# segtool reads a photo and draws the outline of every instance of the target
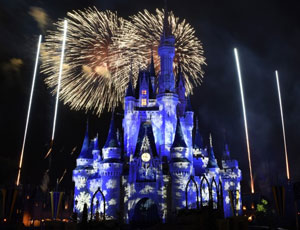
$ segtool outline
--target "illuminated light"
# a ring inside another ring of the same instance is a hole
[[[246,206],[242,206],[244,207],[242,208],[244,211],[247,210]]]
[[[249,139],[248,132],[247,120],[246,111],[245,105],[243,88],[241,72],[240,67],[239,59],[238,55],[238,51],[235,47],[234,50],[234,51],[236,63],[238,75],[240,88],[242,104],[244,121],[245,130],[247,147],[248,157],[249,167],[250,175],[251,191],[252,195],[255,191],[254,186],[254,184],[252,170],[251,156],[250,149]]]
[[[248,219],[249,222],[252,222],[253,218],[252,216],[249,216]]]
[[[65,48],[66,39],[68,23],[67,20],[64,20],[64,25],[63,40],[61,52],[60,64],[58,80],[57,86],[56,97],[55,111],[53,123],[53,127],[52,136],[51,140],[53,141],[54,139],[56,123],[57,115],[58,104],[59,96],[61,85],[61,81],[63,69],[64,54]]]
[[[93,110],[97,115],[101,115],[105,109],[112,110],[122,102],[124,94],[127,88],[131,61],[133,66],[132,73],[135,81],[140,67],[145,68],[150,59],[150,50],[153,49],[153,58],[156,71],[158,71],[160,64],[157,48],[159,45],[163,22],[163,11],[157,9],[156,13],[152,14],[147,11],[140,12],[133,16],[130,22],[118,16],[116,12],[108,11],[100,11],[95,8],[87,8],[87,9],[69,12],[67,13],[68,21],[68,49],[66,53],[65,66],[68,66],[68,71],[64,74],[62,84],[61,99],[74,110]],[[192,93],[193,88],[201,84],[204,73],[202,66],[206,64],[202,44],[195,34],[195,30],[186,20],[177,18],[172,12],[169,12],[169,19],[176,42],[175,47],[174,72],[178,71],[178,61],[180,60],[183,75],[185,79],[188,94]],[[48,75],[45,81],[48,86],[53,89],[57,86],[57,67],[59,63],[59,50],[56,48],[60,39],[64,21],[60,20],[56,23],[59,28],[50,32],[46,39],[45,46],[45,52],[42,53],[42,72]],[[139,50],[139,52],[132,52],[135,50]],[[76,69],[80,71],[71,71]]]
[[[147,99],[142,99],[142,106],[146,106],[147,104]]]
[[[255,208],[255,206],[253,202],[251,205],[251,209],[254,210]]]
[[[66,211],[68,208],[68,203],[66,202],[64,207]]]
[[[147,93],[147,91],[146,90],[142,90],[142,95],[146,95]]]
[[[4,218],[4,222],[8,221],[6,220],[8,219]]]
[[[20,182],[21,171],[23,162],[23,158],[24,154],[25,145],[27,134],[28,127],[30,115],[31,108],[33,95],[35,82],[37,69],[38,67],[38,63],[40,51],[40,47],[42,38],[41,34],[39,37],[37,50],[35,64],[33,78],[32,83],[30,96],[28,109],[27,114],[25,129],[23,141],[20,157],[19,165],[18,169],[18,173],[16,183],[17,186],[19,186]]]
[[[288,156],[286,140],[285,128],[284,121],[283,112],[282,103],[280,87],[278,72],[277,69],[275,72],[277,85],[278,93],[279,103],[280,107],[281,119],[282,126],[283,138],[284,145],[285,157],[286,169],[287,179],[290,180],[290,174],[289,169]]]
[[[30,196],[28,194],[26,198],[28,201],[30,198]]]

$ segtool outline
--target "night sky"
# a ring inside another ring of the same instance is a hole
[[[300,80],[299,76],[300,26],[300,2],[291,0],[287,1],[270,0],[262,1],[243,1],[239,0],[219,1],[179,1],[169,0],[168,7],[177,16],[185,19],[196,29],[196,34],[203,43],[207,64],[204,68],[205,76],[202,86],[195,88],[194,94],[191,98],[192,106],[199,118],[199,123],[206,142],[211,131],[217,158],[221,157],[225,132],[231,151],[231,156],[239,161],[243,176],[242,190],[249,193],[249,178],[245,136],[239,87],[232,48],[237,47],[239,51],[244,84],[245,98],[247,109],[249,133],[256,190],[266,194],[272,184],[281,183],[285,177],[284,153],[279,106],[274,71],[278,69],[280,78],[286,130],[291,176],[293,180],[300,180],[300,162],[299,147],[300,127],[299,123],[300,111]],[[127,18],[145,8],[152,12],[164,5],[162,0],[143,1],[133,0],[88,0],[84,1],[74,0],[15,0],[11,1],[0,0],[0,103],[1,107],[0,118],[1,135],[0,166],[0,185],[11,185],[15,181],[19,156],[21,150],[32,77],[38,34],[47,35],[47,29],[53,29],[52,23],[65,16],[68,11],[94,6],[101,10],[107,9],[117,11],[120,16]],[[75,166],[75,160],[82,144],[87,116],[91,122],[90,137],[94,137],[98,131],[101,145],[105,142],[110,117],[110,113],[105,113],[99,118],[91,114],[73,111],[60,102],[59,107],[51,176],[53,180],[61,175],[66,168],[67,172],[61,186],[66,188],[71,187],[71,172]],[[45,76],[39,74],[37,78],[25,152],[23,172],[21,182],[39,185],[48,166],[48,160],[42,160],[49,148],[55,100],[43,82]],[[118,115],[118,120],[120,128],[122,116]],[[70,154],[75,146],[78,146],[74,153]]]

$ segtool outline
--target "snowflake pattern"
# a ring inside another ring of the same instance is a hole
[[[88,208],[90,207],[91,199],[91,197],[89,193],[82,191],[84,192],[80,192],[78,196],[76,196],[75,200],[77,200],[77,202],[76,209],[81,212],[83,211],[84,205],[86,203]]]
[[[86,186],[87,179],[85,177],[81,176],[78,176],[74,178],[76,188],[79,190],[84,187]]]

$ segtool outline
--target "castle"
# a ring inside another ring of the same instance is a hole
[[[77,158],[76,167],[73,171],[73,179],[75,183],[74,200],[74,211],[81,214],[86,203],[89,215],[93,218],[96,213],[104,218],[121,219],[126,223],[137,221],[159,221],[166,222],[181,209],[200,209],[206,206],[221,210],[225,217],[241,214],[241,190],[240,185],[241,173],[236,160],[231,160],[227,144],[225,144],[221,166],[217,161],[214,154],[211,136],[209,148],[205,147],[199,131],[198,124],[194,125],[194,113],[191,108],[190,100],[185,96],[185,83],[180,68],[175,79],[173,72],[173,61],[175,53],[175,37],[171,34],[165,14],[164,26],[158,50],[160,58],[160,75],[156,78],[152,57],[149,69],[140,71],[135,88],[131,76],[124,100],[123,139],[122,144],[116,129],[114,116],[112,116],[107,140],[101,151],[98,144],[98,136],[90,141],[87,130],[79,157]]]

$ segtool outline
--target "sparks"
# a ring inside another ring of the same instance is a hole
[[[18,173],[16,183],[17,186],[19,186],[20,182],[21,171],[23,162],[23,158],[27,133],[29,121],[31,108],[33,95],[35,82],[37,69],[38,67],[38,63],[40,51],[42,36],[40,35],[39,37],[37,50],[36,57],[35,65],[34,70],[32,83],[30,96],[28,109],[27,114],[25,129],[23,141],[20,157],[19,165],[18,169]]]
[[[151,49],[153,51],[155,66],[157,74],[159,70],[159,57],[157,53],[157,49],[162,31],[163,19],[163,11],[157,10],[157,14],[151,14],[147,11],[141,12],[131,18],[132,22],[119,17],[116,12],[106,11],[101,12],[94,8],[89,8],[82,11],[74,11],[67,14],[69,25],[67,37],[68,41],[68,48],[65,55],[64,73],[61,84],[61,94],[60,99],[74,110],[80,110],[91,111],[100,116],[105,109],[111,111],[117,106],[123,103],[123,99],[129,79],[130,67],[132,61],[132,68],[133,82],[136,82],[138,74],[139,68],[146,68],[150,61]],[[175,67],[180,60],[185,79],[187,90],[187,94],[191,94],[193,87],[200,84],[204,73],[201,66],[205,64],[205,59],[201,42],[194,36],[195,30],[184,20],[181,21],[170,11],[169,19],[176,42]],[[62,21],[56,23],[58,30],[50,31],[46,39],[42,57],[43,62],[41,67],[43,72],[48,76],[45,81],[48,86],[55,92],[57,73],[56,68],[59,62],[58,43],[60,40],[60,32],[63,26]],[[173,71],[177,72],[177,66]]]
[[[82,109],[88,111],[92,111],[99,115],[103,112],[106,107],[110,111],[121,103],[129,79],[128,75],[130,70],[130,57],[125,57],[114,41],[114,37],[123,29],[125,22],[123,18],[118,17],[116,13],[109,11],[100,12],[95,8],[89,8],[82,11],[74,11],[67,14],[69,24],[67,37],[68,41],[64,67],[64,76],[62,76],[61,89],[61,99],[73,109],[78,110]],[[47,85],[55,91],[57,75],[56,67],[58,64],[58,52],[57,48],[62,28],[62,20],[56,23],[58,30],[53,31],[49,31],[49,36],[46,37],[46,41],[42,58],[43,62],[42,67],[42,72],[49,76],[45,80]],[[134,62],[133,69],[137,74],[138,68],[138,64]]]
[[[66,39],[68,23],[67,20],[64,20],[64,27],[63,40],[61,52],[60,65],[59,70],[59,74],[57,83],[56,98],[55,110],[53,124],[52,136],[51,140],[53,141],[54,139],[56,123],[57,115],[58,104],[59,96],[61,85],[61,81],[63,69],[64,54],[65,48]]]
[[[285,157],[286,169],[287,179],[290,180],[290,174],[289,169],[288,156],[286,140],[285,128],[284,121],[282,105],[282,102],[280,88],[279,77],[278,72],[276,69],[275,74],[276,78],[277,86],[279,101],[281,117],[282,128],[283,136],[284,147],[285,153]]]
[[[130,17],[131,21],[126,24],[125,34],[121,34],[118,40],[119,46],[123,48],[128,47],[126,56],[132,53],[138,56],[141,67],[146,67],[149,63],[152,49],[153,51],[154,62],[156,73],[158,73],[160,68],[160,59],[158,53],[158,47],[160,43],[160,38],[163,32],[164,10],[156,9],[156,14],[153,14],[146,10]],[[192,94],[194,87],[201,84],[204,73],[202,66],[206,64],[203,54],[204,53],[201,41],[195,36],[195,30],[185,19],[181,20],[175,16],[173,12],[168,13],[168,18],[171,29],[171,31],[175,38],[175,46],[174,69],[175,74],[178,70],[178,63],[180,62],[182,72],[185,79],[186,90],[187,95]]]
[[[247,147],[248,157],[249,167],[250,175],[251,189],[251,193],[255,194],[254,193],[255,191],[254,188],[254,183],[253,179],[252,168],[251,157],[249,140],[248,131],[247,121],[246,110],[245,105],[243,88],[241,72],[240,67],[239,59],[238,55],[238,51],[235,47],[234,50],[235,58],[236,62],[237,70],[239,81],[241,96],[243,112],[244,122],[246,138]]]

